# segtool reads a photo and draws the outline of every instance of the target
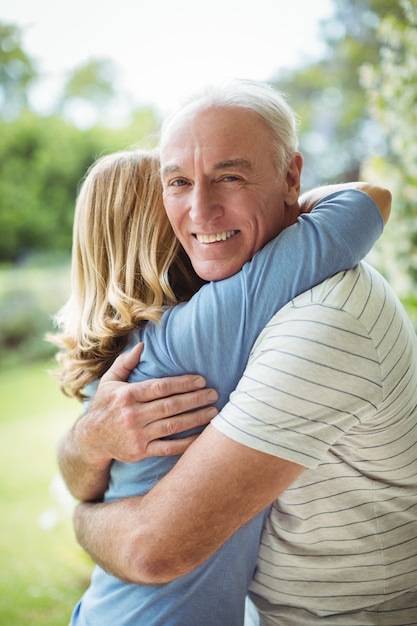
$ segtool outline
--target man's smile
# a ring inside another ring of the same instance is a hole
[[[212,243],[220,241],[224,241],[234,236],[239,231],[235,230],[224,231],[219,233],[209,234],[201,234],[197,233],[194,235],[200,243]]]

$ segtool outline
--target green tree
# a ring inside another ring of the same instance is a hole
[[[159,122],[151,110],[137,112],[132,123],[123,129],[110,129],[98,125],[86,131],[59,117],[40,117],[28,110],[12,123],[0,122],[0,134],[2,138],[0,145],[0,261],[17,261],[30,252],[61,251],[70,252],[75,200],[79,184],[89,166],[102,154],[125,148],[140,143],[150,148]]]
[[[281,73],[273,82],[279,89],[288,94],[291,103],[301,118],[300,129],[301,148],[306,158],[304,184],[308,186],[324,182],[357,180],[362,162],[372,153],[385,151],[385,140],[377,121],[370,116],[366,104],[366,95],[360,81],[360,68],[365,62],[378,63],[381,45],[377,35],[377,27],[382,17],[388,14],[395,16],[402,14],[399,0],[333,0],[334,15],[321,24],[322,38],[326,45],[325,57],[314,63],[309,63],[293,72]]]
[[[150,147],[155,144],[154,137],[160,122],[151,108],[135,110],[128,101],[130,109],[122,127],[110,128],[99,122],[107,110],[119,105],[122,97],[117,81],[117,68],[111,61],[103,59],[90,61],[75,69],[70,76],[53,116],[41,116],[30,110],[30,89],[39,78],[32,61],[24,51],[22,44],[22,32],[18,27],[0,24],[0,179],[0,261],[15,262],[32,252],[47,251],[70,251],[74,207],[78,186],[87,169],[97,157],[104,153],[125,148],[140,143]],[[89,104],[96,114],[86,129],[74,122],[66,109],[80,101]]]
[[[70,73],[62,94],[58,107],[57,112],[83,126],[92,126],[100,121],[105,122],[106,118],[114,110],[123,110],[127,119],[131,113],[132,105],[128,96],[120,86],[118,78],[120,74],[117,64],[111,60],[102,58],[90,60],[73,69]]]
[[[364,170],[366,176],[380,177],[393,192],[394,199],[392,215],[379,249],[379,254],[375,257],[389,279],[397,288],[410,306],[417,307],[417,300],[414,295],[417,282],[417,20],[417,6],[411,0],[401,0],[402,15],[387,15],[381,22],[377,32],[381,50],[380,63],[374,65],[366,64],[362,70],[362,80],[367,92],[370,113],[375,118],[387,137],[388,150],[384,159],[374,157],[368,161]]]
[[[36,69],[33,62],[24,51],[22,45],[22,34],[19,28],[11,24],[0,23],[0,118],[7,120],[14,119],[19,116],[22,110],[28,106],[28,91],[30,86],[38,76]]]
[[[74,69],[65,87],[63,97],[65,101],[72,98],[82,98],[93,102],[100,106],[107,104],[109,100],[114,97],[114,84],[116,80],[116,65],[109,59],[94,59]]]

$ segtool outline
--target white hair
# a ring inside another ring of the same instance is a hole
[[[167,129],[171,122],[180,112],[189,107],[195,109],[207,109],[212,107],[233,108],[237,107],[246,109],[258,114],[270,132],[272,144],[275,150],[277,158],[277,169],[279,173],[283,172],[298,148],[297,121],[296,115],[287,102],[284,95],[265,83],[244,79],[233,79],[222,82],[208,84],[200,90],[186,98],[181,104],[171,115],[167,117],[162,126],[160,138],[162,140]]]

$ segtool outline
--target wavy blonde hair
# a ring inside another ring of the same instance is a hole
[[[164,307],[189,298],[203,284],[194,272],[171,227],[163,206],[159,159],[156,153],[139,150],[128,150],[102,157],[89,170],[79,193],[74,216],[70,298],[53,320],[60,332],[48,335],[47,339],[60,348],[57,357],[60,366],[57,372],[61,389],[67,394],[82,400],[85,386],[103,375],[119,353],[126,347],[128,335],[144,322],[159,320]]]

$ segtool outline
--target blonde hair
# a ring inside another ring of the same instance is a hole
[[[173,232],[163,206],[159,159],[156,153],[130,149],[100,158],[89,170],[79,193],[74,216],[70,299],[53,319],[60,332],[46,338],[60,348],[57,358],[60,365],[57,375],[63,392],[83,400],[85,386],[101,376],[127,344],[128,335],[145,321],[158,322],[165,305],[175,305],[179,300],[188,299],[201,285]]]

